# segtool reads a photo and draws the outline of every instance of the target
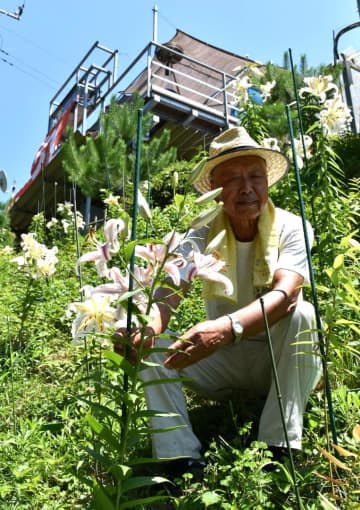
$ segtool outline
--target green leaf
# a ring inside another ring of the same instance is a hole
[[[125,292],[117,299],[117,303],[120,303],[128,300],[132,297],[140,293],[142,290],[143,289],[139,288],[132,291],[129,291]]]
[[[185,201],[185,199],[184,195],[176,194],[174,198],[174,201],[176,209],[179,211],[181,210]]]
[[[344,265],[344,255],[342,254],[340,254],[336,256],[333,264],[333,267],[335,270],[338,269]]]
[[[141,439],[141,433],[144,429],[146,431],[149,429],[145,428],[136,428],[138,429],[129,430],[128,434],[127,435],[127,444],[129,448],[130,448],[137,445]]]
[[[169,482],[169,480],[165,478],[157,476],[152,477],[148,476],[143,476],[141,477],[134,477],[127,480],[123,483],[122,488],[124,493],[130,490],[136,489],[136,488],[155,485],[157,484]]]
[[[167,501],[171,498],[168,496],[152,496],[154,497],[141,498],[127,502],[125,502],[121,503],[121,510],[125,510],[131,508],[140,507],[140,505],[145,505],[156,502],[161,501]]]
[[[153,429],[147,428],[142,429],[143,433],[145,434],[161,433],[179,429],[184,428],[186,428],[186,425],[176,425],[178,426],[173,426]]]
[[[117,451],[119,450],[120,446],[119,441],[110,430],[109,428],[97,421],[95,417],[88,413],[85,418],[94,432],[102,439],[106,441],[109,446]]]
[[[176,377],[172,378],[165,378],[147,381],[140,384],[142,388],[153,385],[173,383],[180,382],[189,381],[190,379],[191,378],[183,377]]]
[[[95,481],[94,483],[93,490],[94,501],[95,509],[102,510],[115,510],[115,507],[103,488]]]
[[[113,351],[107,350],[106,349],[103,353],[104,357],[115,364],[117,366],[122,369],[126,373],[127,373],[129,377],[133,379],[135,377],[136,373],[136,369],[121,355]]]
[[[53,433],[60,432],[64,427],[64,423],[62,422],[52,422],[54,423],[49,423],[41,425],[40,430],[45,431],[49,431]]]
[[[131,258],[134,250],[137,243],[137,241],[129,241],[126,245],[124,249],[123,255],[124,257],[127,262],[130,261]]]
[[[135,414],[136,418],[161,417],[172,417],[179,416],[179,414],[177,413],[171,413],[160,411],[152,410],[144,409],[146,410],[141,410],[136,413]]]
[[[100,404],[96,402],[92,402],[91,400],[83,398],[78,399],[85,403],[94,411],[94,410],[99,411],[105,415],[106,416],[114,418],[114,420],[118,421],[121,420],[121,416],[115,412],[115,411],[104,405]]]
[[[84,446],[84,451],[85,451],[96,461],[102,466],[106,469],[109,469],[113,462],[113,460],[103,455],[102,455],[97,451],[91,448],[85,447]]]
[[[130,477],[132,473],[132,468],[128,466],[124,465],[112,465],[109,471],[114,474],[114,475],[118,481],[121,481]]]
[[[201,497],[201,501],[203,502],[206,507],[216,504],[220,503],[222,498],[221,497],[221,496],[214,491],[208,491],[204,493],[203,493]]]

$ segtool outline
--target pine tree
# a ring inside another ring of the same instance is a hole
[[[63,148],[63,165],[71,180],[75,182],[83,194],[90,197],[97,197],[100,189],[105,188],[115,193],[124,194],[131,183],[134,169],[138,111],[143,105],[143,101],[138,95],[134,95],[131,101],[119,105],[113,96],[106,112],[101,115],[99,120],[100,130],[96,133],[89,133],[82,144],[78,145],[76,133],[68,132],[68,138]],[[158,172],[176,159],[176,148],[168,148],[170,137],[169,131],[164,130],[159,137],[154,137],[148,142],[143,142],[140,173],[142,179],[148,180],[154,172]],[[151,127],[152,117],[150,113],[143,116],[143,133],[148,133]]]

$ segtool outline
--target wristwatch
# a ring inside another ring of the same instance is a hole
[[[240,321],[229,314],[227,314],[227,315],[231,322],[232,330],[234,337],[234,344],[235,344],[239,343],[242,337],[243,333],[243,329],[244,329]]]

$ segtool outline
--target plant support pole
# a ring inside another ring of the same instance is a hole
[[[304,134],[303,124],[300,105],[298,89],[296,81],[295,71],[293,63],[292,52],[290,48],[288,49],[289,55],[293,86],[296,106],[299,124],[299,129],[303,151],[303,155],[304,165],[306,169],[308,164],[308,159],[306,150]],[[315,210],[313,194],[311,194],[310,199],[310,204],[312,216],[312,222],[315,227],[315,222],[316,218],[315,214]]]
[[[303,510],[303,507],[300,496],[299,489],[297,484],[295,468],[289,438],[288,436],[282,399],[281,390],[279,382],[276,364],[273,350],[269,327],[266,312],[265,310],[263,297],[260,297],[260,301],[264,324],[267,342],[268,344],[271,362],[272,372],[275,384],[281,418],[285,439],[289,456],[293,484],[299,510]]]
[[[333,441],[337,445],[337,435],[331,395],[331,391],[327,367],[325,345],[324,338],[322,332],[322,325],[319,310],[318,300],[311,255],[311,249],[307,232],[305,211],[303,198],[302,194],[300,174],[297,162],[293,130],[289,106],[286,104],[286,111],[292,150],[293,156],[293,161],[295,170],[296,184],[299,201],[302,222],[306,249],[307,259],[309,270],[311,290],[316,320],[316,325],[318,333],[320,351],[322,362],[324,378],[325,390]]]
[[[141,154],[142,138],[142,127],[143,111],[141,108],[138,110],[137,127],[136,152],[134,175],[133,188],[132,226],[131,229],[131,242],[135,242],[137,235],[137,226],[138,204],[138,194],[140,175]],[[135,250],[133,250],[130,261],[129,268],[129,292],[133,292],[134,280]],[[130,338],[132,327],[131,328],[132,314],[132,297],[130,296],[128,300],[127,317],[127,332]],[[125,372],[124,379],[124,390],[126,394],[128,390],[128,376]],[[128,359],[130,354],[130,347],[126,344],[125,353],[125,358]]]

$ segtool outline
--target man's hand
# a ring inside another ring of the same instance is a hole
[[[233,339],[233,335],[230,321],[228,317],[224,316],[214,320],[207,320],[196,325],[190,329],[177,341],[170,346],[175,352],[168,357],[164,363],[167,368],[174,369],[182,369],[207,357],[216,351],[220,347],[232,343]]]
[[[126,328],[119,328],[115,334],[115,338],[114,349],[118,354],[125,355],[126,346],[128,346],[128,361],[133,364],[135,364],[138,358],[138,351],[140,347],[141,343],[142,335],[140,328],[134,328],[131,332],[130,339],[128,332]],[[145,328],[145,330],[143,333],[143,339],[144,339],[142,347],[143,350],[149,349],[154,346],[155,340],[156,335],[155,328],[150,325]]]

